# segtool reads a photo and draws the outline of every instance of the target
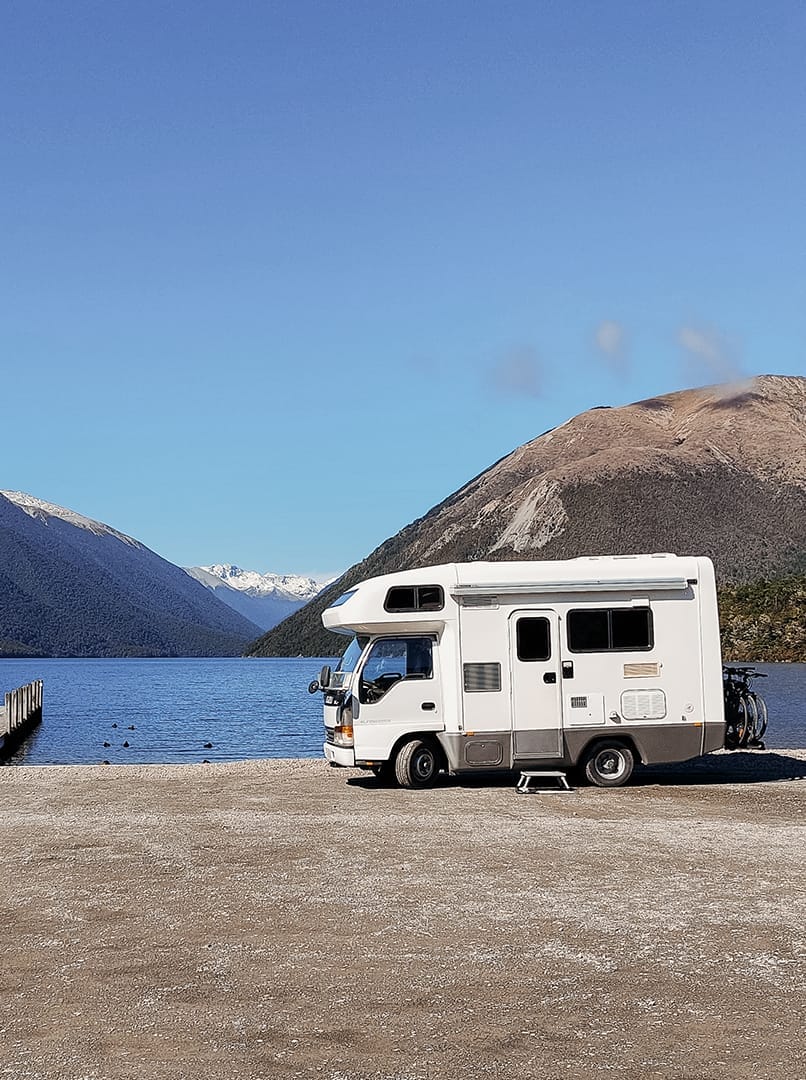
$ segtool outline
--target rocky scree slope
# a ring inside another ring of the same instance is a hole
[[[521,446],[384,543],[307,606],[253,643],[251,655],[332,655],[344,641],[321,627],[321,611],[357,580],[402,569],[465,560],[565,559],[583,555],[664,552],[709,555],[715,562],[719,582],[738,583],[802,572],[806,561],[806,378],[762,375],[743,385],[690,389],[616,408],[594,408]]]

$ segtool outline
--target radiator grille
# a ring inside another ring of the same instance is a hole
[[[463,665],[464,687],[465,692],[492,692],[501,690],[501,664],[497,663],[467,663]]]

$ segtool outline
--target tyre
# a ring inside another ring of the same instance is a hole
[[[738,748],[745,747],[750,737],[753,725],[751,711],[749,705],[749,699],[743,694],[739,699],[737,705],[735,718],[736,740],[736,744]]]
[[[402,788],[419,789],[431,787],[436,781],[440,766],[437,750],[433,742],[415,738],[404,743],[398,752],[395,761],[395,778]]]
[[[754,703],[756,715],[752,733],[750,738],[752,742],[761,742],[766,731],[768,722],[768,714],[766,704],[763,697],[751,691],[751,697]]]
[[[630,747],[622,743],[605,741],[595,744],[586,754],[583,765],[586,778],[591,784],[601,787],[616,787],[624,785],[632,774],[634,766],[634,754]]]

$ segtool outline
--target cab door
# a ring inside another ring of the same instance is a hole
[[[511,705],[514,760],[561,758],[563,753],[559,642],[559,620],[555,611],[530,609],[512,612],[509,622],[511,669]]]

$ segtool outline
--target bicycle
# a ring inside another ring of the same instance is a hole
[[[767,706],[762,697],[751,686],[752,680],[767,677],[765,672],[757,672],[753,667],[739,667],[725,666],[723,670],[723,680],[726,727],[725,745],[727,749],[750,747],[764,749],[762,740],[767,728],[768,720]]]

